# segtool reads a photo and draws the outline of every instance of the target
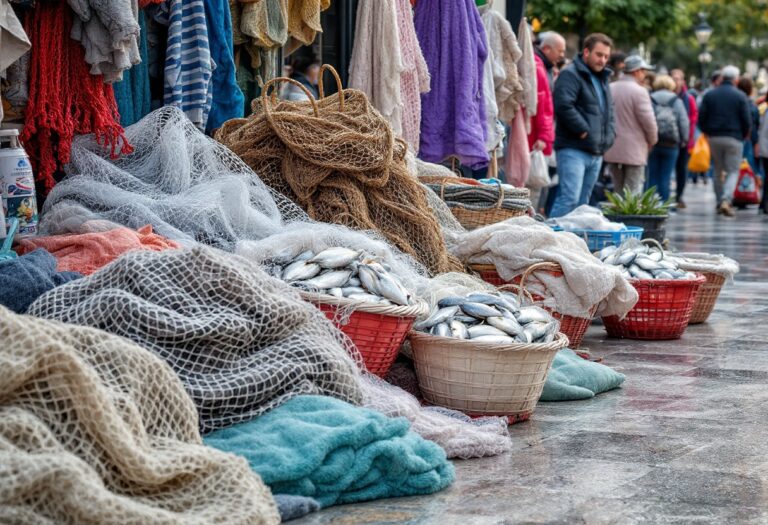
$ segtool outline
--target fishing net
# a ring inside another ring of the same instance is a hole
[[[315,307],[305,302],[286,284],[269,276],[245,259],[205,247],[199,246],[190,250],[172,250],[161,252],[137,251],[126,254],[110,265],[70,286],[61,286],[40,297],[27,311],[32,315],[101,329],[130,339],[164,359],[178,375],[197,407],[203,433],[249,420],[299,394],[329,395],[354,403],[360,403],[359,369],[353,357],[354,348]]]
[[[667,252],[666,257],[672,259],[683,270],[697,272],[709,272],[719,274],[730,280],[739,272],[740,267],[738,262],[721,254],[715,254],[691,252]]]
[[[231,252],[237,241],[244,239],[259,239],[275,233],[288,221],[308,219],[305,213],[284,197],[267,188],[237,156],[198,130],[177,107],[163,107],[126,129],[126,137],[134,147],[134,153],[114,159],[99,145],[94,135],[80,136],[73,142],[70,162],[66,167],[67,177],[52,190],[45,203],[40,230],[46,234],[81,233],[94,230],[86,222],[97,220],[108,221],[135,229],[150,224],[157,234],[188,246],[198,243],[209,244]]]
[[[0,492],[0,523],[113,524],[275,524],[281,522],[269,490],[243,459],[203,446],[198,430],[196,409],[176,376],[165,363],[137,345],[103,331],[17,315],[0,306],[0,340],[5,342],[0,353]]]
[[[228,122],[217,132],[216,138],[237,154],[256,171],[266,184],[305,209],[311,218],[324,222],[343,224],[353,229],[377,231],[398,249],[413,256],[434,274],[461,268],[458,262],[447,253],[439,225],[430,212],[423,188],[409,172],[405,158],[407,148],[402,140],[396,139],[389,124],[370,104],[364,93],[349,89],[332,96],[300,103],[270,100],[267,85],[261,98],[252,103],[254,114],[246,119],[235,119]]]

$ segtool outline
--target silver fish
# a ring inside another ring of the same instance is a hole
[[[410,300],[410,295],[398,281],[394,277],[387,273],[379,275],[378,287],[380,292],[380,295],[396,304],[405,306],[409,304]]]
[[[649,258],[654,261],[657,262],[661,261],[664,257],[663,253],[657,250],[653,250],[649,255]]]
[[[354,286],[348,286],[349,282],[345,287],[341,288],[342,293],[344,296],[348,296],[352,294],[363,294],[367,293],[366,290],[360,287]]]
[[[451,330],[448,324],[443,322],[444,323],[440,323],[433,327],[432,334],[442,337],[451,337]]]
[[[351,275],[351,271],[347,270],[339,270],[330,272],[305,281],[304,284],[311,287],[319,289],[324,289],[338,287],[343,287],[349,279]]]
[[[678,269],[678,265],[672,261],[666,260],[662,260],[658,262],[658,266],[665,269],[670,270],[676,270]]]
[[[507,337],[507,334],[503,331],[496,328],[492,326],[486,325],[476,325],[468,328],[469,337],[472,339],[483,336],[492,336]]]
[[[328,290],[328,294],[335,297],[342,298],[344,297],[343,291],[341,288],[335,287],[337,288],[332,288]]]
[[[523,332],[523,327],[515,320],[509,319],[502,317],[490,317],[485,319],[489,325],[502,331],[509,335],[514,336],[518,335],[522,330]]]
[[[452,336],[455,338],[464,339],[468,339],[469,335],[467,327],[459,321],[454,320],[449,323]]]
[[[309,261],[318,264],[324,268],[333,269],[343,268],[349,265],[359,257],[361,252],[359,251],[341,247],[334,247],[322,251],[310,259]]]
[[[463,304],[467,300],[461,297],[455,296],[448,296],[438,301],[437,305],[441,308],[452,306],[457,306]]]
[[[651,260],[650,256],[639,256],[634,260],[634,264],[643,270],[647,271],[651,271],[659,268],[658,261]]]
[[[510,344],[515,342],[514,338],[508,336],[488,335],[482,335],[484,336],[479,336],[472,339],[473,342],[481,342],[499,344]]]
[[[532,322],[540,322],[545,323],[549,322],[553,319],[550,313],[540,307],[532,306],[521,308],[517,316],[517,321],[521,324],[526,325]]]
[[[618,254],[614,253],[602,260],[607,264],[612,265],[616,265],[617,263],[617,255]]]
[[[367,291],[376,295],[382,295],[379,286],[379,276],[369,265],[360,265],[358,269],[358,276],[363,288],[365,288]]]
[[[469,316],[461,315],[456,315],[452,318],[465,324],[466,325],[470,325],[475,324],[481,322],[479,319]]]
[[[361,287],[361,283],[359,279],[356,277],[354,277],[356,274],[354,270],[353,271],[353,277],[351,277],[347,283],[347,286],[352,287]]]
[[[292,260],[297,261],[306,261],[310,259],[315,255],[313,251],[312,250],[308,250],[301,253]]]
[[[364,302],[376,303],[380,303],[382,300],[382,298],[378,296],[366,293],[354,293],[347,296],[348,299],[353,300]]]
[[[466,297],[468,302],[474,302],[494,306],[512,311],[516,310],[517,306],[511,303],[504,298],[500,297],[500,296],[482,293],[472,293]]]
[[[483,318],[500,316],[501,312],[496,308],[480,303],[466,302],[459,307],[468,315],[478,318]]]
[[[425,320],[414,325],[414,329],[421,330],[431,328],[438,324],[442,323],[453,317],[459,310],[459,306],[450,306],[438,310]]]
[[[609,245],[601,249],[598,255],[599,258],[604,261],[609,256],[615,253],[618,249],[617,247],[613,245]]]
[[[515,342],[520,342],[528,344],[532,343],[533,341],[531,333],[529,332],[524,331],[515,338]]]
[[[655,279],[667,280],[671,280],[674,279],[674,275],[667,270],[665,269],[661,269],[654,272],[653,275]]]
[[[516,310],[520,307],[517,295],[507,292],[501,291],[503,292],[499,292],[500,297],[504,298],[510,304],[515,307],[514,310]]]
[[[625,266],[629,266],[633,262],[637,255],[634,251],[627,251],[616,257],[616,263]]]
[[[632,276],[638,279],[645,280],[653,279],[654,277],[652,274],[642,269],[635,265],[633,265],[629,271]]]
[[[319,274],[322,268],[318,265],[313,263],[308,263],[304,260],[299,260],[287,266],[284,270],[282,275],[282,279],[289,282],[293,281],[297,281],[310,279]]]
[[[536,322],[527,324],[523,333],[529,334],[531,342],[535,342],[544,339],[548,336],[556,332],[559,327],[559,324],[555,322],[544,323]]]

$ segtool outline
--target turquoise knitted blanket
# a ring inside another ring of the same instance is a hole
[[[404,418],[389,418],[373,410],[357,407],[334,398],[319,396],[298,396],[256,419],[210,433],[203,438],[207,445],[245,457],[254,471],[258,473],[274,493],[307,496],[317,500],[324,506],[384,498],[435,493],[454,481],[454,469],[439,446],[409,431],[409,422]]]
[[[571,349],[563,349],[557,353],[547,377],[540,401],[560,401],[575,400],[591,398],[600,393],[617,388],[624,382],[625,376],[604,365],[586,360],[578,356]]]

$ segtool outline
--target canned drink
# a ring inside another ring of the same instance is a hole
[[[7,222],[14,217],[19,219],[18,237],[24,237],[36,235],[38,227],[38,214],[35,191],[34,175],[28,158],[18,139],[19,130],[13,129],[0,130],[0,189],[2,193],[2,205],[5,216],[4,232],[7,227]]]

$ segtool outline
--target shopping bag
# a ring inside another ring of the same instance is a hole
[[[688,171],[695,173],[705,173],[709,170],[711,162],[711,156],[709,143],[707,137],[703,134],[701,134],[696,141],[695,145],[691,153],[688,164]]]
[[[758,180],[748,162],[744,160],[741,165],[737,185],[733,197],[733,205],[741,206],[760,203],[760,190]]]
[[[550,186],[551,181],[549,175],[549,170],[546,159],[542,151],[538,150],[531,151],[530,157],[531,158],[529,176],[526,185],[527,188],[536,190]]]

